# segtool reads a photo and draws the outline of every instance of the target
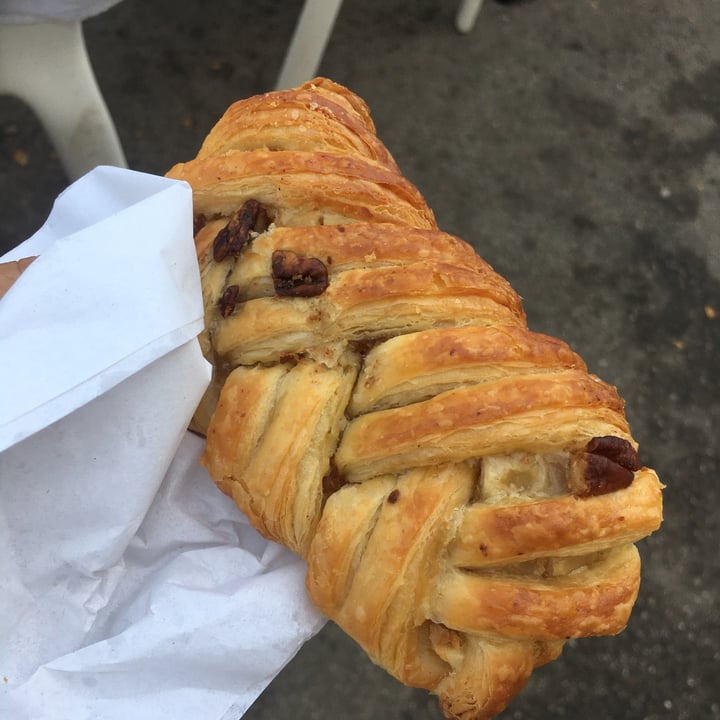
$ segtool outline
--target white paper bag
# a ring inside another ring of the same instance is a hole
[[[133,718],[215,720],[229,714],[237,718],[324,621],[304,595],[304,563],[287,550],[260,538],[230,501],[216,489],[198,462],[203,441],[185,430],[210,377],[196,338],[202,326],[202,299],[192,237],[192,199],[188,185],[153,176],[111,168],[97,168],[61,194],[47,223],[35,236],[0,260],[39,255],[0,302],[0,547],[0,717],[12,720]]]

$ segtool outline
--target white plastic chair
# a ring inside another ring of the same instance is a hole
[[[276,84],[276,89],[285,89],[296,86],[316,76],[343,0],[306,0],[298,20]]]
[[[458,31],[464,34],[469,33],[473,28],[483,4],[483,0],[461,0],[460,6],[456,15],[455,23]]]
[[[114,124],[96,80],[84,41],[82,21],[107,9],[120,0],[0,0],[0,94],[10,94],[22,99],[34,111],[47,133],[70,180],[75,180],[99,164],[127,167],[127,162]],[[276,84],[278,88],[292,87],[308,80],[316,75],[342,1],[338,0],[306,0],[298,20]]]
[[[96,81],[86,50],[81,21],[39,23],[0,23],[0,93],[11,94],[25,101],[36,114],[53,144],[71,182],[98,165],[105,164],[126,167],[126,160],[113,122]]]
[[[317,73],[326,47],[342,4],[342,0],[306,0],[297,24],[280,73],[276,85],[277,89],[293,87],[314,77]],[[473,29],[484,0],[461,0],[455,19],[455,24],[458,31],[466,35]]]
[[[107,9],[121,0],[0,0],[0,93],[18,96],[33,109],[48,134],[71,182],[98,165],[128,166],[113,122],[94,75],[84,40],[82,25],[84,19]],[[276,83],[278,89],[296,86],[316,76],[343,0],[305,0]],[[456,18],[456,28],[463,33],[471,31],[484,0],[462,0]]]

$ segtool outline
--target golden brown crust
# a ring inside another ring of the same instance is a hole
[[[356,377],[351,367],[326,368],[314,362],[302,362],[294,365],[276,365],[271,368],[239,367],[229,375],[223,387],[218,407],[208,432],[208,441],[203,460],[212,477],[216,478],[221,489],[232,497],[265,536],[284,544],[304,556],[321,513],[324,479],[330,471],[330,459],[338,438],[342,416]]]
[[[278,250],[290,250],[303,255],[314,255],[325,261],[330,272],[335,274],[347,270],[391,266],[401,266],[422,261],[451,263],[457,267],[493,276],[493,280],[505,288],[505,292],[517,302],[517,297],[506,281],[495,274],[487,263],[477,256],[472,247],[457,237],[432,229],[411,228],[394,223],[346,224],[294,227],[276,227],[257,237],[244,251],[242,263],[238,263],[233,270],[233,281],[243,281],[248,285],[254,279],[269,274],[271,252]],[[213,226],[208,235],[216,234],[222,224]],[[212,242],[209,238],[202,241],[207,248]]]
[[[567,370],[559,373],[523,375],[519,374],[443,392],[428,400],[360,416],[349,424],[335,458],[338,467],[351,481],[361,481],[376,474],[398,471],[410,463],[424,465],[506,453],[519,449],[539,453],[578,448],[597,435],[630,436],[622,410],[622,404],[614,389],[581,371]]]
[[[661,485],[653,470],[641,466],[617,389],[590,374],[582,360],[563,341],[529,331],[519,295],[466,242],[440,231],[421,194],[403,176],[378,139],[364,101],[332,82],[318,79],[295,90],[267,94],[233,104],[210,134],[196,159],[177,166],[169,174],[192,184],[200,228],[196,236],[207,322],[200,343],[214,366],[214,379],[195,417],[195,428],[208,434],[202,461],[220,488],[233,498],[260,533],[295,550],[308,561],[307,591],[319,609],[348,632],[374,660],[403,682],[437,693],[445,717],[481,720],[499,713],[526,682],[534,668],[557,657],[567,638],[620,632],[627,621],[639,587],[639,557],[633,543],[654,531],[662,521]]]
[[[480,634],[499,634],[504,637],[540,640],[560,640],[570,637],[615,634],[624,628],[639,587],[639,556],[635,547],[629,543],[609,550],[598,557],[588,556],[582,559],[588,564],[572,565],[572,572],[567,571],[567,561],[553,561],[541,564],[535,563],[528,573],[499,572],[479,573],[457,571],[447,576],[440,592],[436,593],[432,612],[458,631]]]
[[[386,165],[397,170],[397,165],[385,146],[379,141],[367,106],[345,88],[325,79],[318,78],[297,88],[251,97],[233,103],[207,137],[198,153],[199,158],[238,149],[245,150],[255,149],[334,152],[339,154],[363,156]]]
[[[611,494],[583,499],[568,495],[517,503],[508,498],[498,504],[475,503],[468,507],[449,550],[451,561],[458,568],[485,568],[509,562],[531,561],[561,552],[567,557],[602,551],[618,544],[634,542],[653,532],[661,523],[660,485],[654,472],[647,468],[639,472],[629,487]]]
[[[491,718],[502,711],[513,697],[518,694],[527,681],[534,668],[557,657],[561,652],[562,642],[545,642],[511,641],[494,638],[479,639],[442,628],[437,628],[438,632],[434,633],[438,639],[433,646],[438,654],[446,652],[454,662],[449,673],[441,680],[436,689],[444,716],[453,720],[471,720],[475,718]]]
[[[275,360],[288,353],[299,354],[304,350],[323,344],[366,340],[447,325],[463,317],[471,318],[476,322],[519,323],[517,310],[499,302],[495,287],[477,274],[438,265],[416,264],[399,268],[387,267],[372,270],[349,270],[334,277],[326,292],[307,303],[298,298],[270,297],[251,298],[236,306],[232,315],[215,324],[214,341],[216,352],[232,365]]]
[[[399,174],[384,165],[364,158],[320,152],[254,150],[232,150],[224,154],[208,156],[175,166],[168,173],[168,177],[188,182],[194,189],[194,211],[209,216],[222,215],[227,217],[251,197],[269,209],[274,220],[280,225],[313,225],[343,222],[394,222],[421,228],[436,227],[434,216],[414,186]]]
[[[530,373],[573,368],[586,369],[583,362],[564,342],[548,336],[530,332],[525,327],[508,324],[443,328],[397,336],[375,347],[366,356],[350,410],[352,415],[383,409],[401,403],[415,402],[437,395],[442,391],[523,372]]]

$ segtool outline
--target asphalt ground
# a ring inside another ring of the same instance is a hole
[[[486,2],[474,31],[464,37],[454,29],[454,1],[348,0],[342,9],[319,72],[357,91],[369,104],[380,135],[407,176],[423,191],[442,228],[466,239],[522,294],[530,328],[566,339],[593,371],[619,388],[645,464],[656,467],[665,485],[665,523],[659,532],[640,544],[644,582],[628,628],[619,637],[571,641],[560,659],[540,669],[502,717],[511,719],[716,720],[720,717],[720,557],[718,460],[720,297],[720,4],[712,0],[659,0],[648,2],[539,0],[507,4]],[[273,88],[301,2],[213,0],[202,3],[128,0],[84,24],[88,49],[131,168],[159,174],[194,155],[203,137],[231,101]],[[299,652],[245,716],[250,720],[325,719],[438,720],[436,699],[402,686],[377,667],[332,623]],[[0,96],[0,250],[7,250],[39,228],[67,180],[40,123],[22,101]]]

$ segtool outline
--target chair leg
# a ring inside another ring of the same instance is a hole
[[[20,97],[33,109],[49,136],[71,182],[98,165],[128,166],[113,122],[97,84],[87,53],[81,23],[70,23],[0,24],[0,91]]]
[[[343,0],[306,0],[297,23],[276,84],[276,89],[285,89],[296,86],[311,79],[316,76],[324,52]]]
[[[466,34],[470,32],[474,26],[479,13],[483,4],[483,0],[462,0],[456,18],[456,27],[459,32]]]

